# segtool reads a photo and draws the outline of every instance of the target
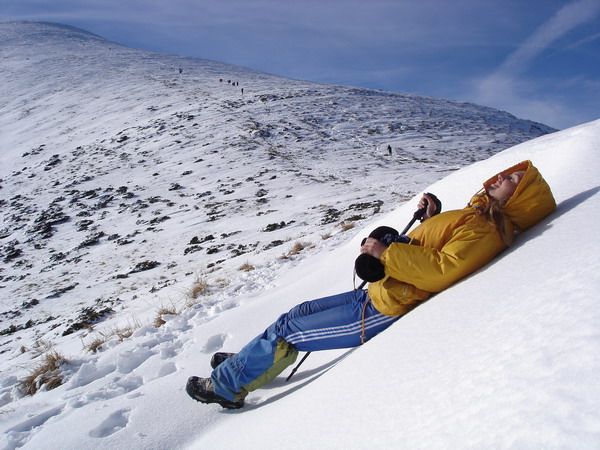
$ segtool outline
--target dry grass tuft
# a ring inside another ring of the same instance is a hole
[[[86,344],[84,344],[84,348],[88,351],[92,353],[96,353],[103,345],[111,339],[115,337],[121,342],[128,338],[133,334],[136,329],[141,327],[141,323],[135,322],[131,324],[120,327],[115,327],[111,329],[104,331],[99,331],[97,336],[90,342]]]
[[[229,286],[231,282],[229,279],[223,278],[219,278],[215,280],[215,283],[218,288],[223,289],[228,286]]]
[[[290,256],[298,254],[304,250],[309,244],[302,242],[296,242],[288,253],[289,257]]]
[[[46,354],[42,363],[33,369],[32,372],[19,383],[19,388],[24,395],[34,395],[43,385],[47,390],[51,390],[61,385],[63,381],[60,369],[61,365],[68,361],[61,355],[55,351]]]
[[[153,322],[153,325],[157,328],[158,328],[165,324],[166,322],[163,317],[166,315],[177,315],[178,313],[177,309],[173,305],[169,307],[163,306],[158,309],[157,313]]]
[[[192,285],[188,293],[188,299],[195,300],[199,297],[207,293],[209,287],[208,283],[205,278],[198,276]]]
[[[96,337],[90,342],[86,344],[84,344],[84,349],[91,353],[96,353],[102,346],[106,341],[107,340],[102,337]]]
[[[314,247],[314,245],[308,242],[299,242],[299,241],[295,243],[294,244],[290,250],[285,254],[281,256],[282,259],[286,259],[296,255],[302,252],[303,250]]]
[[[354,228],[355,226],[355,224],[351,222],[342,222],[341,224],[340,222],[340,226],[343,232],[348,231]]]
[[[121,342],[126,339],[130,337],[134,333],[135,329],[139,327],[139,325],[126,325],[128,326],[118,327],[114,329],[109,332],[110,333],[109,337],[111,337],[116,336]]]
[[[255,266],[249,263],[250,262],[246,262],[242,265],[237,269],[244,272],[247,272],[255,270]]]
[[[37,357],[43,354],[48,353],[52,351],[54,346],[51,342],[43,340],[44,339],[36,339],[33,344],[31,348],[32,354],[33,352],[34,357]]]

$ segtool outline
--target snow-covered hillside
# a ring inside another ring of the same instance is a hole
[[[600,315],[593,298],[600,287],[598,242],[590,231],[598,218],[597,179],[600,121],[534,139],[486,159],[503,148],[553,130],[487,108],[432,99],[292,81],[211,62],[144,53],[119,46],[80,31],[43,24],[0,24],[0,80],[7,94],[0,96],[1,259],[0,426],[2,447],[63,449],[98,448],[597,448],[600,441],[599,390],[597,383]],[[534,161],[551,185],[559,205],[555,214],[519,238],[515,246],[482,270],[438,295],[358,350],[313,353],[289,384],[282,378],[248,396],[246,408],[234,412],[193,402],[183,390],[188,375],[209,375],[209,359],[214,350],[236,350],[279,315],[299,301],[352,288],[352,264],[361,238],[379,223],[401,227],[410,219],[419,193],[428,189],[441,197],[446,209],[462,207],[484,178],[527,157]],[[24,397],[20,381],[54,349],[66,358],[59,370],[65,384]],[[162,327],[151,323],[160,306],[173,307],[178,314],[164,315]],[[132,335],[123,340],[113,331],[130,321]],[[190,290],[206,280],[207,292],[195,299]],[[106,337],[95,353],[86,351],[97,337]]]
[[[349,239],[353,227],[397,205],[447,173],[509,146],[553,130],[497,110],[439,100],[288,80],[214,62],[147,53],[123,47],[77,29],[47,24],[0,23],[0,85],[4,93],[0,97],[0,265],[0,353],[15,364],[28,365],[32,343],[54,344],[65,337],[81,346],[81,339],[90,341],[106,328],[150,322],[160,308],[181,309],[196,301],[198,286],[207,286],[202,307],[218,310],[232,307],[248,294],[273,285],[281,266]]]
[[[354,257],[361,235],[331,252],[320,252],[281,274],[276,287],[245,299],[239,307],[207,318],[200,309],[190,309],[170,318],[160,329],[145,325],[121,345],[114,341],[100,353],[71,362],[67,384],[31,397],[13,398],[17,376],[2,376],[3,447],[12,448],[80,449],[247,448],[441,448],[563,448],[596,449],[600,441],[599,388],[596,375],[600,370],[600,309],[595,305],[600,282],[600,246],[590,230],[599,218],[598,183],[600,120],[519,145],[450,175],[429,187],[443,198],[447,207],[461,207],[486,176],[525,158],[531,158],[549,181],[559,205],[555,213],[520,237],[513,247],[481,270],[431,299],[356,351],[313,352],[291,382],[285,383],[283,376],[264,389],[251,393],[243,410],[231,411],[189,400],[183,388],[189,374],[208,375],[210,355],[216,350],[236,350],[280,313],[303,299],[348,289],[345,263]],[[375,225],[404,223],[411,216],[413,203],[400,207],[363,230],[363,234]]]

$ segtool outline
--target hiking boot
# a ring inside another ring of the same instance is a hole
[[[214,354],[213,355],[210,362],[212,368],[214,369],[223,362],[227,359],[235,355],[235,353],[219,352],[218,352]]]
[[[244,400],[236,401],[230,401],[218,395],[214,392],[214,387],[211,378],[201,378],[193,376],[188,379],[186,386],[186,391],[190,397],[202,403],[210,404],[211,403],[216,403],[227,409],[238,409],[244,406]]]

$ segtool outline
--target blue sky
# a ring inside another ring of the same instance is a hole
[[[600,0],[453,0],[68,0],[1,0],[0,20],[44,20],[77,26],[109,39],[132,47],[227,62],[291,78],[371,88],[472,102],[505,110],[518,116],[561,128],[600,118]]]

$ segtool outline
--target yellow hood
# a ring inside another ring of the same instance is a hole
[[[544,218],[556,209],[556,203],[550,188],[536,167],[528,159],[515,165],[497,174],[484,182],[483,186],[487,193],[489,186],[496,181],[499,174],[506,176],[517,171],[524,171],[525,173],[518,185],[515,191],[502,208],[503,214],[517,228],[522,231],[526,230]]]

